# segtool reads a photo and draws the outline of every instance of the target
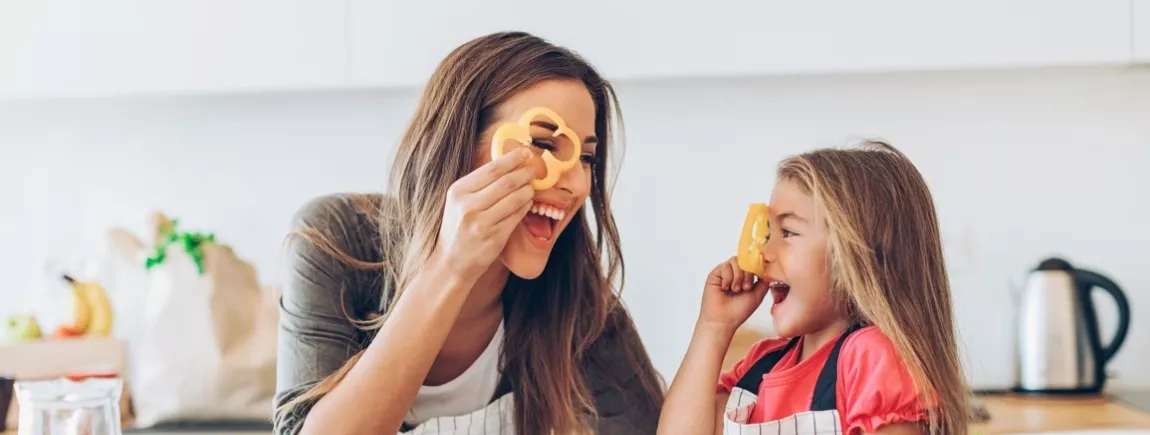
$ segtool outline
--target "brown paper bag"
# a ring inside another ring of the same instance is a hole
[[[260,286],[255,269],[240,259],[227,247],[213,243],[204,243],[203,248],[203,274],[181,246],[174,245],[167,249],[164,262],[147,270],[141,265],[137,270],[144,277],[120,281],[143,286],[142,319],[137,323],[142,326],[132,341],[130,386],[136,427],[148,427],[163,423],[197,421],[268,421],[271,417],[275,387],[275,367],[278,311],[275,296]]]

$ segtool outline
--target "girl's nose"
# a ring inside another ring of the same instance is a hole
[[[760,249],[760,253],[762,256],[764,261],[768,264],[775,262],[777,255],[777,250],[774,244],[769,237],[767,241]]]

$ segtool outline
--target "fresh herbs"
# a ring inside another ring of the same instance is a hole
[[[182,246],[184,250],[192,259],[200,275],[204,274],[204,253],[201,245],[207,242],[215,242],[215,237],[213,233],[183,232],[177,230],[178,220],[172,220],[159,227],[159,239],[153,249],[153,253],[145,260],[145,268],[150,269],[161,264],[165,261],[169,247],[176,245]]]

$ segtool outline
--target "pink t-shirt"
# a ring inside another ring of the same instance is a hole
[[[867,326],[851,334],[844,341],[838,358],[836,393],[836,407],[841,417],[844,433],[851,435],[873,432],[881,426],[893,423],[921,421],[927,419],[927,412],[920,403],[919,394],[909,373],[890,340],[876,326]],[[757,394],[758,399],[748,423],[753,424],[778,420],[809,410],[817,379],[838,337],[820,348],[806,360],[796,363],[802,348],[801,341],[788,352],[768,374],[764,375]],[[765,339],[753,345],[746,356],[735,364],[731,371],[721,374],[718,391],[729,393],[757,360],[774,351],[782,349],[790,339]]]

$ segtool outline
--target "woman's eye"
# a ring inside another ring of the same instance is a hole
[[[590,153],[586,153],[581,156],[581,160],[586,164],[593,165],[596,163],[594,155]]]
[[[532,143],[533,146],[546,150],[553,151],[554,149],[554,145],[548,141],[538,140],[533,140]]]
[[[797,234],[791,231],[786,229],[782,229],[782,234],[784,238],[787,238]]]

